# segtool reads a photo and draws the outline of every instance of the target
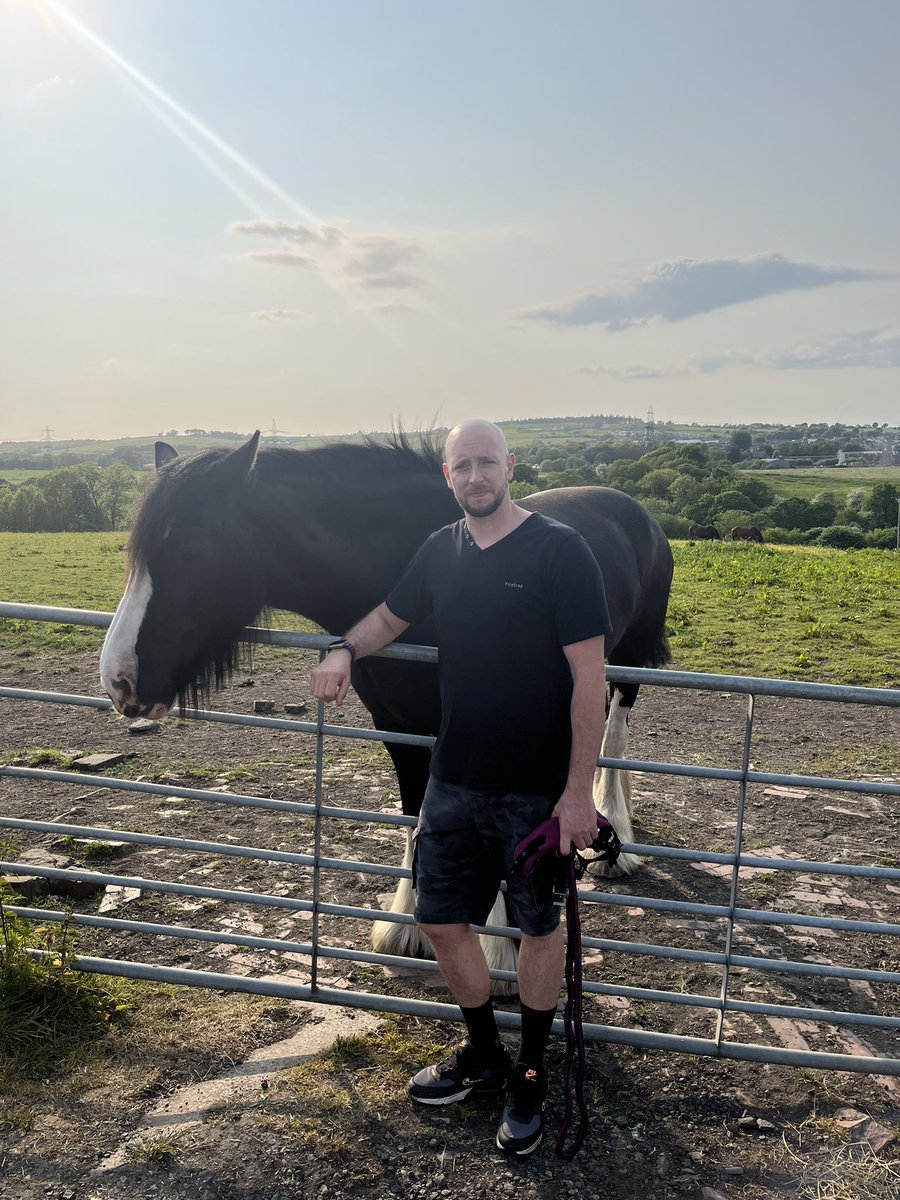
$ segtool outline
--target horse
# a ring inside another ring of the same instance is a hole
[[[383,442],[339,443],[306,450],[259,446],[259,432],[233,451],[215,447],[184,458],[163,441],[156,444],[156,477],[139,506],[128,544],[128,580],[101,652],[100,678],[116,709],[127,717],[162,718],[175,701],[196,708],[214,686],[222,686],[241,659],[243,629],[266,609],[287,609],[318,623],[324,630],[340,634],[383,600],[429,533],[460,518],[460,510],[442,475],[440,448],[425,434],[416,446],[402,431]],[[603,571],[612,628],[606,642],[609,663],[634,667],[663,666],[669,659],[665,620],[673,567],[670,545],[655,519],[630,496],[607,487],[587,486],[547,490],[516,502],[574,527],[583,535]],[[434,736],[441,722],[437,666],[374,656],[353,663],[352,684],[378,730]],[[396,771],[403,814],[418,816],[428,778],[430,752],[422,747],[385,743]],[[595,776],[594,801],[624,841],[633,840],[629,780],[625,771],[602,771]],[[608,688],[603,754],[623,758],[638,685],[618,682]],[[372,941],[380,953],[431,957],[428,941],[413,924],[375,922]],[[510,970],[515,950],[506,939],[492,939],[488,963]],[[431,622],[410,626],[400,641],[434,646],[437,632]],[[411,882],[402,878],[390,911],[414,912]],[[635,870],[639,858],[621,855],[616,873]],[[507,924],[505,906],[495,907],[488,923]],[[411,868],[411,840],[408,834],[404,866]],[[591,865],[595,873],[607,873],[600,861]]]
[[[730,532],[732,541],[743,540],[763,544],[763,539],[761,531],[756,527],[744,527],[738,526],[732,528]]]
[[[688,530],[688,537],[697,540],[721,540],[720,535],[714,525],[690,524]]]

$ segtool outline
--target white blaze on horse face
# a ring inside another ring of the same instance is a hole
[[[153,589],[151,576],[145,567],[132,572],[105,639],[100,658],[101,683],[118,711],[124,712],[127,705],[136,704],[138,666],[136,646],[139,631],[149,604]],[[160,705],[155,705],[153,717],[164,715],[165,709]]]

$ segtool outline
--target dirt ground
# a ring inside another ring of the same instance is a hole
[[[75,1109],[47,1099],[40,1120],[26,1129],[0,1119],[0,1198],[266,1200],[330,1196],[612,1195],[625,1200],[666,1200],[720,1193],[731,1200],[816,1195],[815,1184],[846,1161],[851,1175],[869,1152],[858,1117],[871,1117],[887,1132],[876,1137],[887,1181],[897,1143],[884,1140],[900,1124],[900,1078],[741,1063],[594,1043],[588,1049],[588,1093],[596,1114],[589,1142],[572,1164],[555,1157],[551,1139],[526,1163],[507,1163],[494,1151],[492,1128],[499,1106],[489,1100],[445,1113],[412,1111],[398,1090],[356,1126],[350,1149],[289,1139],[270,1111],[275,1103],[303,1110],[302,1095],[284,1093],[276,1080],[232,1113],[213,1112],[195,1126],[173,1163],[127,1161],[110,1171],[89,1174],[131,1138],[148,1108],[201,1072],[221,1070],[214,1057],[183,1071],[160,1069],[145,1094],[118,1098],[88,1091]],[[35,747],[69,754],[125,751],[131,756],[111,774],[309,803],[314,795],[313,739],[307,735],[169,719],[156,732],[135,736],[115,714],[48,703],[0,701],[3,759],[28,763]],[[310,853],[312,823],[294,813],[0,777],[0,815]],[[761,698],[756,705],[751,762],[760,771],[898,781],[899,710]],[[898,807],[888,796],[758,787],[748,790],[744,847],[753,854],[897,867]],[[722,952],[725,923],[707,915],[669,914],[642,906],[638,897],[728,904],[729,869],[657,858],[628,880],[594,880],[591,886],[635,900],[618,905],[582,904],[583,934],[589,938]],[[53,835],[1,830],[22,851],[41,846],[97,871],[286,896],[308,895],[308,872],[297,866],[165,848],[84,846]],[[628,754],[635,759],[739,767],[748,702],[741,696],[646,689],[635,711]],[[724,852],[733,848],[737,784],[647,773],[633,780],[638,840]],[[900,883],[745,869],[737,904],[749,908],[898,922]],[[308,983],[311,962],[300,954],[85,928],[78,931],[78,952],[254,977],[268,975]],[[189,926],[303,941],[310,935],[308,913],[147,891],[129,898],[108,890],[76,903],[76,910]],[[734,954],[897,971],[897,940],[881,935],[746,922],[735,929]],[[899,989],[838,975],[804,975],[739,965],[731,970],[729,994],[741,1000],[895,1015]],[[727,1041],[897,1057],[896,1031],[735,1012],[724,1021]],[[585,954],[586,981],[718,997],[722,967],[688,958],[670,960],[589,944]],[[396,811],[396,785],[388,758],[378,744],[327,740],[325,803],[381,812]],[[707,1038],[716,1035],[715,1009],[586,994],[586,1021]],[[256,701],[309,702],[306,662],[266,649],[214,702],[214,706],[248,714]],[[440,977],[336,960],[319,964],[321,986],[445,1000]],[[329,820],[321,851],[330,858],[398,864],[402,834],[384,823]],[[98,695],[95,658],[0,663],[3,676],[17,687]],[[387,889],[384,877],[333,871],[323,873],[324,902],[376,907]],[[452,1040],[457,1029],[402,1017],[389,1026],[407,1048],[404,1072],[417,1066],[416,1046]],[[322,917],[319,938],[332,946],[366,948],[369,931],[360,919]],[[47,1121],[78,1127],[62,1153],[47,1132]],[[563,1110],[559,1070],[555,1069],[548,1124],[554,1130]],[[366,715],[352,695],[337,721],[366,725]],[[876,1184],[849,1184],[834,1196],[881,1197]],[[264,1045],[274,1030],[262,1027],[243,1049]],[[278,1020],[296,1025],[301,1011],[288,1005]],[[550,1068],[560,1067],[564,1046],[555,1041]]]

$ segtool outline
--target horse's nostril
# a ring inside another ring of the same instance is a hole
[[[123,678],[116,678],[111,681],[111,685],[114,691],[118,693],[123,697],[128,697],[131,693],[131,688],[129,682]]]
[[[122,711],[124,716],[131,718],[140,716],[141,710],[141,706],[135,703],[131,703],[123,706]]]

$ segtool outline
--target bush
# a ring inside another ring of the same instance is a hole
[[[780,527],[765,527],[762,531],[765,542],[784,545],[795,545],[804,544],[807,540],[806,534],[802,531],[793,529],[787,529]]]
[[[867,546],[874,548],[894,550],[897,546],[897,532],[896,528],[882,528],[869,531],[865,535],[865,541]]]
[[[654,513],[655,517],[668,538],[683,539],[688,539],[688,530],[691,523],[687,518],[667,513]]]
[[[866,546],[866,535],[857,528],[850,526],[832,526],[822,530],[816,539],[817,544],[834,548],[851,549],[860,549]]]

